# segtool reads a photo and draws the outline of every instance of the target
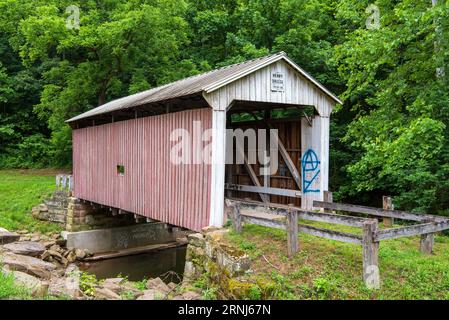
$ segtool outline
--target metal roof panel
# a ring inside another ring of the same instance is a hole
[[[227,84],[245,76],[278,60],[285,59],[290,65],[313,83],[325,93],[338,103],[342,103],[339,99],[312,77],[288,58],[283,51],[278,53],[216,69],[211,71],[183,79],[158,87],[125,97],[112,101],[67,120],[67,122],[72,122],[86,118],[108,113],[115,111],[166,100],[190,95],[203,92],[211,92]]]

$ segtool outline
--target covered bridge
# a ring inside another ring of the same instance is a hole
[[[310,210],[313,200],[322,200],[324,191],[328,191],[329,118],[334,105],[341,102],[338,98],[281,52],[276,54],[221,68],[110,102],[82,114],[67,121],[73,129],[73,161],[74,197],[197,231],[206,226],[222,226],[224,222],[224,196],[260,199],[265,202],[294,203]],[[244,164],[226,164],[226,144],[233,142],[226,139],[226,128],[257,129],[277,129],[279,140],[278,148],[279,162],[276,172],[260,174],[258,164],[248,163],[248,147],[244,147]],[[187,140],[194,153],[198,150],[207,150],[212,161],[197,161],[174,163],[171,158],[172,152],[179,141],[173,141],[174,131],[193,133],[199,127],[202,132],[209,131],[212,139],[193,139]]]

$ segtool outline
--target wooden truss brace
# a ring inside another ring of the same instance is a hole
[[[291,159],[284,145],[280,139],[278,139],[278,141],[279,151],[291,174],[299,189],[300,190],[302,190],[301,179],[301,177],[294,163]],[[274,128],[268,122],[263,119],[264,124],[265,124],[270,130]],[[260,120],[254,112],[250,112],[255,120],[258,121]]]
[[[309,126],[312,127],[312,119],[307,115],[305,111],[303,111],[303,114],[307,121]]]
[[[248,159],[240,145],[237,142],[236,146],[236,150],[241,154],[242,154],[244,161],[244,165],[253,183],[256,187],[262,187],[258,179],[256,174],[251,166],[248,161]],[[269,201],[269,197],[268,195],[263,193],[259,193],[259,195],[264,203],[268,203]]]

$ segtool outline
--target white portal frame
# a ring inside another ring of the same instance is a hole
[[[313,209],[313,200],[323,201],[323,192],[328,190],[329,176],[329,137],[330,115],[336,103],[343,104],[337,97],[311,77],[286,56],[279,56],[274,59],[245,72],[226,79],[207,88],[203,94],[205,99],[213,109],[212,116],[212,168],[210,210],[210,226],[222,226],[224,222],[225,168],[226,128],[226,114],[232,106],[235,101],[244,101],[299,106],[313,106],[319,114],[311,119],[301,118],[301,159],[307,150],[313,150],[319,160],[320,169],[319,178],[315,179],[312,186],[313,192],[305,192],[301,190],[302,208],[309,210]],[[284,75],[284,91],[276,91],[271,89],[271,75],[277,71]]]

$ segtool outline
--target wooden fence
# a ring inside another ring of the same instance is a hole
[[[287,248],[288,256],[292,257],[300,248],[298,233],[303,233],[337,241],[362,245],[363,263],[363,278],[367,287],[371,289],[380,289],[380,277],[378,255],[380,241],[415,235],[421,235],[420,250],[427,255],[433,252],[434,233],[444,230],[449,229],[449,218],[438,216],[412,213],[394,210],[390,197],[383,197],[383,209],[339,203],[332,203],[332,193],[325,193],[325,201],[314,201],[314,207],[321,208],[324,212],[316,212],[306,211],[292,205],[284,205],[247,200],[227,198],[226,203],[233,226],[237,232],[241,232],[243,223],[248,223],[285,230],[287,234]],[[362,235],[358,235],[349,233],[314,227],[298,223],[299,220],[313,221],[362,228]],[[398,219],[419,222],[418,224],[403,227],[393,228],[394,219]],[[363,217],[333,213],[333,210],[352,213],[363,214]],[[379,229],[378,222],[379,217],[383,219],[385,229]]]
[[[59,174],[57,175],[56,176],[56,186],[58,190],[63,190],[72,192],[73,190],[73,175]]]

